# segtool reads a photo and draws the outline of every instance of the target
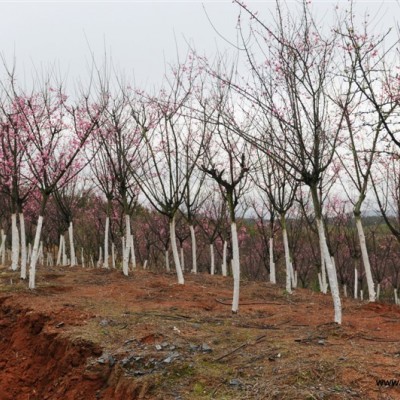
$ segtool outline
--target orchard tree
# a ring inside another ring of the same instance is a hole
[[[91,103],[89,94],[82,95],[80,102],[71,106],[61,84],[54,88],[50,76],[43,84],[40,90],[33,90],[27,93],[20,89],[13,83],[12,88],[14,96],[19,98],[18,109],[23,126],[23,134],[28,138],[29,148],[26,153],[28,166],[32,181],[39,191],[41,195],[39,215],[30,264],[29,277],[29,289],[35,289],[35,277],[43,219],[47,202],[56,189],[68,183],[83,167],[81,161],[78,157],[91,134],[99,128],[100,118],[102,111],[102,102]]]
[[[234,286],[232,306],[232,312],[237,314],[239,306],[240,276],[240,267],[239,248],[236,219],[236,214],[240,199],[247,190],[250,165],[249,154],[249,149],[239,135],[249,130],[249,121],[245,118],[240,120],[236,100],[232,96],[232,90],[220,80],[216,79],[210,81],[210,97],[199,99],[199,117],[206,126],[206,130],[208,137],[205,145],[203,158],[199,166],[210,178],[216,182],[227,205],[231,226],[231,236],[233,257],[232,266],[234,281]]]
[[[336,34],[324,35],[319,29],[313,18],[308,1],[302,3],[298,14],[294,15],[278,2],[276,6],[275,22],[272,27],[267,26],[258,15],[236,0],[242,13],[249,17],[249,33],[245,33],[242,16],[239,20],[239,33],[242,39],[241,46],[250,67],[251,81],[231,80],[219,74],[220,80],[234,89],[250,103],[249,107],[258,111],[260,119],[254,121],[258,129],[242,133],[242,137],[289,173],[300,183],[308,186],[312,197],[321,250],[326,266],[334,304],[334,321],[341,324],[342,313],[336,273],[328,249],[322,217],[322,206],[319,193],[324,173],[330,165],[334,156],[344,118],[343,114],[332,100],[332,88],[339,86],[344,98],[344,105],[348,102],[349,92],[348,83],[341,82],[332,71],[338,58],[338,38]]]
[[[257,169],[257,173],[254,178],[256,184],[267,197],[275,212],[279,215],[285,252],[286,274],[286,292],[292,293],[292,287],[296,286],[295,277],[292,260],[290,253],[287,229],[287,222],[286,215],[293,205],[298,184],[298,181],[293,179],[293,173],[284,168],[281,168],[279,164],[276,164],[272,158],[264,158],[264,154],[258,151],[258,158],[259,164]]]
[[[180,65],[172,69],[172,78],[166,77],[164,85],[156,95],[149,95],[141,91],[136,91],[135,96],[131,101],[131,115],[141,135],[142,140],[139,152],[139,167],[131,170],[135,180],[147,199],[158,212],[168,217],[170,226],[170,241],[179,284],[185,284],[177,247],[175,227],[177,213],[184,202],[184,197],[195,170],[197,160],[202,152],[202,145],[196,145],[195,150],[190,154],[189,161],[186,153],[182,152],[183,144],[188,143],[191,132],[191,119],[184,118],[186,106],[190,99],[191,90],[194,84],[195,77],[192,68],[187,69],[185,65]],[[199,138],[197,143],[202,143],[203,139]]]

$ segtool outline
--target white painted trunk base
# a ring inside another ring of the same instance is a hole
[[[75,254],[74,239],[73,228],[73,224],[71,221],[69,227],[68,231],[69,235],[70,251],[70,266],[75,266],[77,263]]]
[[[29,289],[35,289],[36,267],[39,254],[39,249],[40,239],[43,222],[43,216],[39,216],[37,225],[36,230],[34,242],[30,264],[29,273]]]
[[[175,227],[175,216],[171,219],[170,226],[170,238],[172,251],[176,270],[179,285],[180,284],[184,284],[184,278],[181,267],[179,257],[176,240]]]
[[[185,266],[184,251],[183,247],[180,247],[180,259],[182,271],[186,270],[185,269]]]
[[[105,229],[104,238],[104,263],[103,267],[107,269],[109,269],[109,247],[108,243],[109,237],[109,227],[110,221],[109,217],[106,217]]]
[[[223,249],[223,256],[221,268],[222,272],[222,276],[227,276],[227,246],[228,244],[226,240],[224,240]]]
[[[361,218],[356,218],[356,224],[358,233],[364,268],[367,282],[369,297],[369,302],[376,302],[376,296],[372,274],[371,269],[366,242],[365,236],[362,224]]]
[[[210,245],[210,274],[213,275],[215,274],[215,264],[214,247],[212,243]]]
[[[27,277],[27,253],[26,238],[25,225],[24,214],[20,212],[19,216],[20,226],[21,248],[21,272],[20,277],[25,280]]]
[[[338,282],[335,268],[332,262],[327,245],[326,240],[323,223],[321,219],[317,219],[317,223],[320,243],[323,251],[327,273],[333,301],[334,307],[334,322],[341,324],[342,320],[342,312],[341,301],[339,293]]]
[[[169,252],[167,249],[165,252],[165,257],[166,271],[169,272],[170,272],[169,254]]]
[[[197,274],[197,246],[195,233],[194,226],[192,225],[189,226],[190,230],[191,237],[192,253],[192,273]]]
[[[234,281],[233,299],[232,306],[232,312],[237,313],[239,309],[240,279],[240,266],[239,251],[236,222],[231,223],[232,245],[233,259],[232,265],[232,269]]]
[[[355,268],[354,281],[354,299],[357,299],[358,297],[358,272],[357,268]]]
[[[19,234],[17,224],[17,216],[14,212],[11,217],[12,225],[12,250],[11,269],[14,271],[18,270],[19,252]]]
[[[270,282],[274,284],[276,284],[276,270],[274,260],[274,247],[273,243],[274,241],[272,237],[269,240],[269,256],[270,278]]]

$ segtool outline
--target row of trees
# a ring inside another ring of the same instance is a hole
[[[385,36],[370,36],[368,23],[357,24],[351,8],[338,17],[331,29],[321,29],[313,17],[310,5],[305,1],[294,15],[277,1],[274,23],[269,25],[242,3],[236,2],[240,11],[238,57],[220,56],[211,61],[191,49],[184,61],[171,68],[160,90],[153,93],[132,87],[122,79],[110,79],[107,68],[95,71],[90,88],[72,100],[65,95],[61,84],[56,85],[51,76],[29,92],[18,87],[16,71],[7,69],[8,75],[2,82],[0,109],[1,118],[0,183],[4,201],[11,211],[12,268],[17,269],[20,254],[21,278],[26,276],[27,250],[24,213],[35,210],[38,216],[29,267],[29,287],[34,289],[43,219],[51,197],[68,234],[71,266],[77,264],[73,224],[78,203],[85,202],[86,210],[106,204],[101,263],[106,268],[115,263],[116,231],[110,228],[117,215],[125,227],[119,229],[122,271],[129,274],[129,262],[135,267],[139,233],[143,227],[130,220],[136,209],[152,208],[146,215],[160,215],[168,221],[169,235],[165,250],[170,246],[179,283],[184,284],[182,257],[176,243],[185,241],[177,235],[177,216],[187,221],[191,238],[192,272],[198,272],[196,226],[208,226],[212,274],[215,269],[213,241],[220,236],[222,243],[222,269],[225,274],[229,250],[234,280],[233,312],[237,312],[239,304],[240,262],[237,219],[250,205],[263,227],[269,217],[269,238],[263,242],[269,256],[270,280],[275,283],[274,232],[277,218],[281,229],[286,271],[286,290],[290,293],[297,280],[294,249],[290,242],[295,236],[314,231],[318,238],[320,258],[319,283],[324,294],[330,287],[335,311],[334,320],[340,324],[342,317],[338,278],[343,283],[337,263],[340,256],[329,243],[326,230],[333,227],[323,221],[342,204],[348,204],[341,217],[353,212],[370,302],[376,300],[375,283],[362,222],[361,210],[369,193],[381,212],[390,231],[399,242],[400,191],[398,169],[399,139],[397,131],[400,91],[400,80],[395,66],[396,47],[384,47]],[[304,220],[308,227],[289,234],[288,216],[293,212],[296,203],[297,221]],[[83,189],[83,180],[90,180],[90,190],[97,193],[88,197],[75,195]],[[337,236],[348,234],[351,229],[347,224]],[[210,201],[217,192],[223,201]],[[217,216],[207,212],[207,207],[219,212]],[[61,237],[58,248],[65,247]]]

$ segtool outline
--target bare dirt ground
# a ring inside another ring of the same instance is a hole
[[[400,380],[400,307],[381,303],[371,304],[344,299],[344,323],[340,326],[332,323],[333,313],[331,296],[298,289],[289,297],[282,288],[259,282],[242,282],[240,312],[236,315],[231,314],[232,279],[215,276],[187,274],[185,286],[177,285],[175,275],[136,271],[126,279],[119,271],[73,268],[39,269],[37,290],[29,291],[25,282],[20,282],[18,274],[5,269],[0,270],[0,400],[91,399],[339,399],[400,399],[400,387],[378,386],[376,380]]]

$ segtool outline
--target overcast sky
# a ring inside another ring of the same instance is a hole
[[[90,61],[90,50],[94,52],[96,59],[101,60],[105,48],[112,57],[115,66],[129,76],[135,75],[136,82],[141,85],[153,85],[159,82],[163,74],[165,61],[173,63],[176,59],[176,42],[181,50],[186,48],[185,40],[192,42],[200,53],[207,52],[212,57],[218,47],[221,51],[228,46],[217,34],[210,23],[208,16],[220,34],[234,40],[238,7],[229,0],[213,1],[209,0],[202,3],[195,1],[155,2],[119,1],[48,1],[44,2],[26,1],[0,1],[0,51],[9,63],[15,53],[19,75],[29,74],[33,66],[40,68],[56,63],[63,74],[67,74],[70,81],[84,76]],[[373,15],[383,3],[381,14],[385,14],[384,18],[379,20],[379,26],[393,25],[395,19],[400,20],[400,7],[396,1],[359,1],[360,14],[369,9]],[[337,2],[320,0],[313,2],[320,15],[331,12]],[[273,7],[274,1],[248,2],[253,9],[257,9],[266,14]],[[345,0],[340,0],[339,3],[349,3]],[[203,6],[207,10],[208,18],[204,11]]]

